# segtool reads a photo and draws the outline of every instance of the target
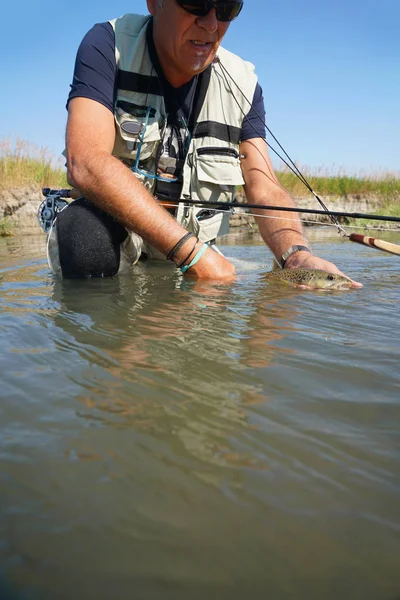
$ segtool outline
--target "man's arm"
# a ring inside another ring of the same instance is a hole
[[[266,204],[275,206],[292,207],[296,206],[293,200],[278,182],[270,160],[265,140],[257,137],[240,143],[240,154],[245,157],[241,161],[242,170],[245,183],[245,191],[248,202],[252,204]],[[304,234],[298,213],[289,213],[281,211],[267,211],[254,209],[253,210],[262,238],[279,261],[284,252],[294,245],[310,246]],[[313,255],[306,251],[300,251],[290,255],[285,264],[285,268],[315,268],[344,275],[333,263]],[[362,287],[359,283],[353,282],[353,287]],[[280,218],[265,218],[266,215]]]
[[[68,177],[69,183],[99,207],[113,216],[124,226],[137,233],[149,243],[166,255],[187,232],[168,212],[163,209],[130,170],[124,164],[111,154],[114,145],[115,135],[114,117],[110,110],[98,102],[85,98],[77,97],[70,100],[66,140]],[[228,280],[234,278],[234,267],[225,258],[208,248],[198,263],[187,272],[192,277],[220,280]],[[194,240],[188,240],[176,255],[175,260],[177,264],[184,259]]]

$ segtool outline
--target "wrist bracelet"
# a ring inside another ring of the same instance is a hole
[[[186,271],[197,263],[200,259],[204,253],[209,247],[207,243],[204,243],[203,245],[189,264],[181,268],[181,272],[182,274],[186,273]]]
[[[306,251],[312,254],[311,249],[307,247],[302,245],[293,245],[287,250],[283,253],[279,261],[280,267],[284,268],[286,262],[289,257],[290,256],[295,253],[301,251]]]
[[[187,261],[189,260],[196,248],[199,242],[199,240],[197,237],[194,245],[189,253],[185,258],[185,259],[181,261],[181,263],[177,265],[177,269],[178,267],[179,269],[184,266]]]
[[[176,254],[186,241],[192,237],[194,237],[194,234],[190,232],[187,232],[175,245],[169,252],[166,257],[167,259],[172,261]]]

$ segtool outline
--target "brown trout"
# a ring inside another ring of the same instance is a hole
[[[316,269],[297,268],[291,269],[280,269],[279,268],[271,271],[266,274],[266,278],[269,283],[282,283],[295,286],[305,286],[316,289],[323,290],[342,290],[349,289],[352,285],[350,281],[341,275],[330,273],[322,270]]]

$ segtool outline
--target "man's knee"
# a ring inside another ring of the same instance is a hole
[[[54,224],[59,263],[62,275],[67,278],[106,277],[115,275],[118,271],[120,263],[120,245],[126,238],[128,233],[115,219],[94,205],[84,198],[80,198],[73,202],[59,214]]]

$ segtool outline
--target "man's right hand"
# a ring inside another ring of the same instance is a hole
[[[231,282],[235,280],[235,266],[223,256],[211,248],[207,248],[203,255],[195,265],[186,271],[185,276],[196,279],[204,279],[217,281],[227,283]]]

